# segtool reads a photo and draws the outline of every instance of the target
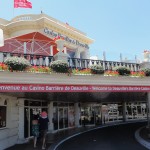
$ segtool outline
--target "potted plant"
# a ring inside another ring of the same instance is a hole
[[[17,71],[21,71],[25,70],[29,65],[30,67],[30,62],[29,61],[22,57],[18,57],[14,56],[16,57],[11,57],[5,58],[7,59],[3,62],[7,65],[8,65],[8,69],[12,71],[14,70]]]
[[[150,76],[150,68],[142,68],[141,71],[143,71],[145,74],[145,76]]]
[[[114,67],[113,70],[118,72],[120,76],[121,75],[130,75],[130,69],[126,67],[122,66],[118,66],[120,67]]]
[[[104,72],[104,68],[102,66],[98,65],[92,65],[91,67],[90,65],[91,72],[94,74],[103,74]]]
[[[62,60],[58,60],[51,62],[51,65],[50,66],[53,71],[61,73],[67,73],[69,68],[67,62]]]

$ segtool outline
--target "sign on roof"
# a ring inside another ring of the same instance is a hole
[[[65,41],[71,44],[73,44],[84,48],[89,49],[89,46],[86,44],[82,43],[77,40],[73,39],[69,37],[56,32],[54,32],[54,31],[47,28],[44,28],[44,33],[54,38],[55,37],[59,36],[60,37],[64,38]]]

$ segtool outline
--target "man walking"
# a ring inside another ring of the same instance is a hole
[[[45,140],[46,142],[46,137],[48,129],[48,125],[49,121],[47,114],[46,110],[45,112],[44,110],[41,114],[40,118],[39,119],[39,127],[42,139],[42,149],[45,149],[46,147],[46,143]]]

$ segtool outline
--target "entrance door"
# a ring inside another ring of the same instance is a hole
[[[138,104],[137,107],[137,118],[143,119],[147,117],[146,110],[146,103],[140,103],[142,104]]]
[[[40,115],[40,114],[43,110],[46,111],[47,111],[47,108],[41,108],[35,107],[32,107],[28,108],[24,108],[24,137],[26,138],[32,136],[32,124],[33,116],[36,115]]]
[[[68,108],[66,107],[59,107],[58,110],[58,117],[59,115],[58,119],[59,117],[59,123],[58,121],[59,125],[59,129],[67,128],[68,126]]]
[[[82,106],[81,109],[81,124],[85,126],[86,125],[91,125],[95,124],[95,111],[93,106],[87,104],[87,105]]]
[[[127,115],[128,119],[144,119],[147,117],[146,113],[147,115],[146,107],[146,103],[142,102],[136,102],[134,103],[127,103]]]
[[[95,106],[93,107],[95,116],[94,119],[95,117],[95,124],[98,125],[102,123],[101,120],[101,107],[99,106]]]

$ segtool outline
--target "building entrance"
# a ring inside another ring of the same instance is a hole
[[[63,129],[70,127],[73,127],[75,124],[74,108],[74,104],[72,103],[60,103],[54,102],[53,105],[53,118],[54,130],[58,130]]]
[[[102,107],[102,123],[105,123],[103,124],[110,122],[119,121],[123,120],[123,108],[121,104],[103,104]]]
[[[47,102],[45,101],[46,102],[42,101],[35,101],[25,100],[24,116],[24,137],[27,138],[32,136],[32,124],[33,116],[35,115],[39,115],[39,117],[42,111],[46,111],[46,113],[48,109],[47,108]]]
[[[101,124],[101,105],[99,104],[81,104],[81,113],[80,124],[84,126],[85,125],[90,125]]]
[[[68,126],[68,108],[66,107],[62,108],[61,106],[59,109],[58,107],[58,111],[59,125],[59,129],[67,128]]]
[[[127,119],[145,119],[147,116],[147,112],[146,103],[144,102],[134,102],[130,103],[127,103],[126,106],[126,111]]]

